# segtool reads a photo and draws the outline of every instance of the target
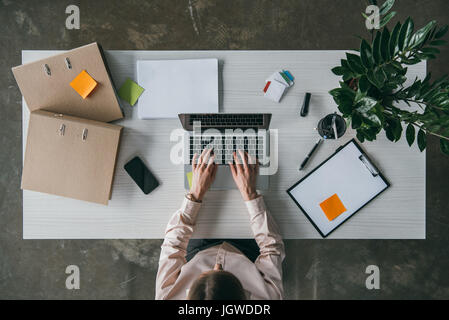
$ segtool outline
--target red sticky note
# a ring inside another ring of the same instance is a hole
[[[337,194],[335,194],[323,201],[320,205],[321,208],[327,217],[329,221],[331,221],[338,217],[341,214],[347,210],[344,206]]]

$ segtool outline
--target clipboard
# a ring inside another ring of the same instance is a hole
[[[289,195],[324,239],[330,234],[390,186],[389,182],[355,140],[354,138],[339,148],[334,153],[308,174],[287,190]],[[329,210],[333,210],[336,215],[329,214]]]

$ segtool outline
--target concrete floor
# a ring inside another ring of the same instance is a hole
[[[21,64],[21,49],[70,49],[96,40],[106,49],[167,49],[172,50],[195,49],[347,49],[358,47],[357,34],[366,35],[361,14],[366,4],[356,0],[224,1],[183,0],[175,1],[116,0],[100,1],[24,1],[0,0],[0,75],[0,298],[7,299],[154,299],[154,283],[162,240],[22,240],[22,194],[20,187],[22,153],[21,120],[21,96],[9,68]],[[293,299],[449,299],[449,252],[447,245],[449,238],[449,158],[439,154],[438,141],[429,137],[427,152],[427,240],[418,241],[340,240],[286,240],[285,283],[286,298]],[[416,1],[398,0],[395,6],[399,19],[403,21],[409,15],[415,18],[415,25],[420,26],[434,18],[443,24],[449,22],[449,2],[445,0],[426,0]],[[81,30],[67,30],[65,26],[65,7],[69,4],[78,4],[81,12]],[[81,272],[81,290],[70,290],[65,289],[65,267],[70,264],[79,265]],[[365,286],[365,267],[371,264],[380,266],[381,290],[367,290]],[[429,69],[435,77],[449,72],[449,47],[445,48],[436,62],[430,62]]]

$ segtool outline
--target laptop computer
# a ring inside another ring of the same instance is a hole
[[[205,114],[197,113],[195,114],[179,114],[178,116],[185,131],[184,144],[184,176],[184,184],[186,189],[189,189],[189,183],[187,177],[187,173],[192,171],[192,158],[195,153],[200,154],[206,148],[211,148],[215,156],[215,162],[218,166],[216,177],[211,187],[212,190],[220,190],[235,189],[236,187],[232,177],[228,163],[230,160],[234,164],[233,152],[239,150],[244,150],[251,156],[257,159],[261,167],[269,166],[270,150],[269,127],[271,119],[271,114],[257,113],[221,113]],[[259,174],[257,178],[256,187],[259,190],[267,190],[269,186],[269,176]]]

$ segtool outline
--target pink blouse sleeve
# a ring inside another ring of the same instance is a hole
[[[257,198],[246,202],[245,201],[250,217],[251,228],[257,243],[260,249],[260,254],[255,263],[256,267],[262,275],[270,292],[273,299],[283,299],[282,269],[282,265],[285,255],[285,250],[283,241],[277,226],[274,220],[271,216],[266,207],[262,195]]]
[[[185,256],[188,243],[193,232],[198,212],[202,204],[192,201],[185,198],[180,209],[176,211],[169,221],[166,228],[164,241],[161,247],[161,252],[158,271],[156,279],[156,299],[164,299],[176,281],[180,272],[181,268],[186,262]]]

